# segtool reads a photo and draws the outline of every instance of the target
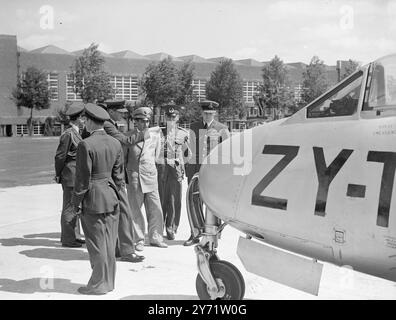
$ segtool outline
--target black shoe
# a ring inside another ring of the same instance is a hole
[[[77,243],[84,244],[87,242],[83,239],[77,239],[75,240]]]
[[[188,240],[183,243],[184,246],[189,246],[199,243],[199,239],[200,238],[196,237],[191,236]]]
[[[166,231],[167,235],[167,239],[169,240],[173,240],[175,239],[175,235],[173,231]]]
[[[145,257],[141,255],[137,255],[136,253],[134,253],[121,257],[121,261],[131,262],[133,263],[137,263],[142,261],[146,258]]]
[[[62,247],[64,247],[77,248],[82,247],[82,244],[77,242],[71,242],[73,243],[62,244]]]
[[[86,287],[80,287],[76,290],[81,294],[90,295],[103,295],[107,293],[105,292],[101,292],[93,291],[89,289]]]

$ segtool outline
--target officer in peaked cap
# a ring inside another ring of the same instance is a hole
[[[119,215],[119,190],[123,187],[124,181],[123,161],[124,161],[121,143],[114,138],[106,134],[103,128],[104,122],[109,119],[109,115],[105,109],[91,103],[85,105],[86,127],[91,135],[80,142],[77,147],[76,166],[76,176],[72,200],[75,210],[81,209],[81,219],[84,232],[92,270],[92,274],[87,285],[78,289],[81,294],[99,295],[112,291],[114,287],[116,267],[115,252]]]
[[[128,111],[125,107],[125,100],[107,100],[102,103],[103,104],[105,104],[107,111],[111,110],[115,110],[122,113],[128,112]]]
[[[78,143],[82,140],[79,128],[83,123],[82,115],[84,110],[84,105],[81,103],[73,103],[64,114],[70,118],[70,127],[66,129],[60,137],[55,157],[55,182],[62,184],[63,194],[63,201],[61,217],[61,242],[63,247],[81,247],[85,242],[81,237],[79,219],[71,202],[72,195],[75,179],[76,153]]]
[[[126,186],[124,181],[122,188],[119,190],[120,202],[120,214],[118,230],[118,237],[116,245],[116,257],[120,257],[122,261],[125,261],[134,263],[143,261],[145,257],[135,253],[134,236],[134,227],[131,208],[130,207],[126,190]],[[126,147],[149,138],[148,130],[130,134],[132,135],[127,136],[120,132],[117,121],[120,121],[127,109],[125,107],[125,100],[109,100],[96,103],[108,112],[109,118],[104,123],[104,129],[106,133],[122,143],[123,148],[128,148]],[[125,170],[125,166],[123,166],[124,178],[125,181],[127,177]]]
[[[136,121],[136,125],[133,132],[135,134],[144,130],[150,130],[150,138],[127,148],[127,161],[126,166],[128,178],[128,183],[127,188],[129,201],[132,211],[135,229],[136,250],[143,250],[145,237],[145,221],[141,209],[144,202],[148,225],[148,234],[150,245],[162,248],[168,247],[163,240],[163,216],[158,188],[157,172],[156,163],[159,158],[161,150],[161,136],[159,127],[148,129],[152,113],[150,108],[146,107],[139,107],[133,113],[133,117]]]
[[[219,105],[220,104],[214,101],[206,100],[205,101],[201,101],[200,104],[202,111],[206,113],[216,113],[216,111]]]
[[[84,111],[84,105],[81,103],[73,103],[67,110],[65,113],[65,115],[70,117],[73,118],[74,118],[79,115]]]
[[[159,190],[163,214],[166,233],[169,240],[174,240],[180,221],[182,193],[182,182],[184,178],[185,171],[184,166],[184,157],[186,152],[189,157],[191,152],[189,148],[189,132],[178,126],[179,114],[179,109],[173,104],[165,106],[166,126],[162,131],[163,136],[161,150],[163,153],[161,159],[163,162],[158,165],[158,176]]]
[[[205,100],[200,102],[200,104],[202,111],[202,119],[190,125],[191,135],[195,138],[190,142],[193,146],[193,154],[188,164],[186,164],[186,173],[189,183],[194,175],[199,172],[202,161],[214,147],[226,139],[229,138],[230,134],[227,126],[215,120],[216,111],[219,105],[216,101]],[[191,235],[189,239],[183,243],[185,246],[189,246],[199,242],[197,231],[197,229],[191,228]],[[190,225],[199,225],[200,223],[196,221],[190,221]],[[195,219],[194,218],[189,216],[189,218]]]
[[[105,121],[110,119],[110,117],[107,111],[97,105],[96,105],[92,103],[87,103],[84,109],[86,117],[90,119],[103,124],[104,122]]]
[[[151,118],[152,112],[151,108],[147,107],[139,107],[133,112],[132,117],[135,119],[141,119],[147,121],[149,121]]]

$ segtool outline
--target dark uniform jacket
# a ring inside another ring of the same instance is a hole
[[[74,127],[68,127],[63,133],[60,138],[58,147],[56,151],[55,160],[55,172],[57,177],[60,177],[60,182],[65,186],[69,187],[73,187],[74,185],[76,153],[78,144],[82,139],[78,131],[76,131]]]
[[[123,155],[120,142],[114,138],[106,134],[104,130],[93,131],[93,133],[79,144],[77,149],[76,170],[76,178],[72,202],[75,207],[79,206],[82,202],[82,207],[83,213],[98,214],[109,213],[114,211],[119,202],[118,190],[121,188],[124,182],[123,159]]]
[[[119,131],[117,123],[111,119],[108,119],[110,120],[104,122],[104,129],[108,135],[112,136],[113,137],[122,143],[123,152],[125,156],[124,159],[124,164],[127,160],[126,157],[128,147],[144,140],[144,134],[145,133],[136,131],[132,134],[130,134],[127,136]],[[124,170],[125,180],[126,183],[129,183],[128,178],[127,172]]]
[[[230,134],[227,126],[215,120],[213,120],[209,127],[205,129],[202,119],[198,121],[191,124],[190,129],[190,145],[192,153],[191,161],[185,165],[186,175],[190,180],[194,174],[199,171],[202,161],[216,145],[229,138]]]

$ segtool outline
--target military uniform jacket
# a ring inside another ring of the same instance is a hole
[[[144,140],[144,133],[142,132],[135,132],[135,133],[128,136],[120,132],[118,128],[117,123],[111,119],[109,120],[104,122],[104,129],[108,135],[112,136],[120,142],[122,143],[123,150],[124,156],[125,154],[124,163],[126,163],[126,157],[127,147],[136,143]],[[128,176],[125,170],[125,180],[127,184],[128,182]]]
[[[158,188],[156,161],[160,158],[161,141],[160,134],[152,131],[150,134],[150,138],[129,146],[126,151],[126,167],[128,178],[128,184],[136,184],[140,183],[143,193],[152,192]],[[140,132],[135,128],[131,133],[131,135],[135,135]]]
[[[78,144],[82,139],[78,131],[73,127],[68,127],[63,133],[60,138],[58,147],[56,151],[55,160],[55,173],[57,177],[60,177],[60,182],[64,185],[68,187],[73,187],[75,180],[76,153]]]
[[[189,132],[181,127],[177,127],[169,133],[166,128],[162,128],[161,145],[161,151],[160,160],[157,162],[159,166],[162,173],[164,173],[164,166],[167,165],[175,168],[176,179],[181,181],[183,179],[185,171],[184,164],[186,157],[187,163],[191,155],[191,151],[189,147]]]
[[[78,145],[76,163],[76,177],[72,201],[74,206],[77,207],[82,203],[82,209],[84,213],[97,214],[109,213],[114,211],[119,202],[118,191],[124,183],[123,160],[122,148],[120,142],[114,138],[106,134],[105,130],[99,130],[93,132],[89,137],[84,140]]]
[[[185,167],[186,171],[186,175],[191,178],[195,173],[199,171],[202,161],[216,145],[229,138],[230,134],[227,126],[215,120],[214,119],[207,129],[204,128],[204,124],[202,120],[190,124],[190,145],[192,153],[191,159]]]

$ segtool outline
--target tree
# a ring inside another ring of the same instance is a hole
[[[82,55],[76,58],[71,68],[72,73],[74,76],[74,82],[76,90],[76,93],[80,95],[84,103],[90,102],[93,103],[99,100],[104,100],[114,98],[115,92],[110,83],[110,74],[105,71],[104,68],[105,60],[98,50],[98,44],[91,44],[88,48],[83,51]]]
[[[219,118],[221,122],[227,119],[237,117],[241,118],[245,111],[245,107],[243,103],[243,88],[242,79],[235,67],[231,59],[222,59],[212,73],[210,78],[206,85],[206,95],[208,99],[219,103]]]
[[[302,98],[304,105],[309,103],[318,97],[326,91],[328,87],[328,81],[326,75],[325,67],[323,61],[316,56],[314,56],[311,60],[309,65],[306,66],[306,70],[303,74],[303,87]]]
[[[145,105],[152,105],[154,109],[154,117],[158,116],[160,113],[161,106],[176,100],[179,96],[180,85],[179,82],[179,73],[176,66],[170,57],[157,63],[151,63],[146,69],[142,79],[142,88],[145,94]]]
[[[194,71],[194,65],[191,64],[191,62],[185,62],[180,68],[178,72],[179,84],[179,89],[178,96],[175,100],[176,105],[179,106],[180,116],[180,122],[193,122],[199,119],[201,113],[201,109],[198,103],[197,97],[193,96],[194,85],[193,87]]]
[[[264,107],[269,108],[273,111],[274,117],[272,118],[277,119],[278,115],[281,110],[285,113],[294,106],[294,102],[293,95],[289,87],[288,74],[287,70],[282,60],[277,55],[268,63],[262,68],[263,84],[259,88],[258,99],[262,102]]]
[[[185,62],[178,71],[178,93],[176,98],[174,102],[178,105],[185,105],[190,103],[194,100],[193,93],[194,85],[193,87],[194,71],[194,65],[191,64],[191,62]]]
[[[21,80],[17,82],[17,87],[13,89],[12,93],[12,97],[17,107],[25,107],[30,109],[30,116],[27,121],[29,135],[32,135],[33,131],[33,109],[38,110],[46,109],[50,108],[50,94],[48,86],[47,77],[46,73],[34,67],[28,67]]]
[[[353,73],[360,67],[360,63],[354,60],[350,59],[345,63],[344,68],[344,74],[342,75],[341,80],[347,77]]]

